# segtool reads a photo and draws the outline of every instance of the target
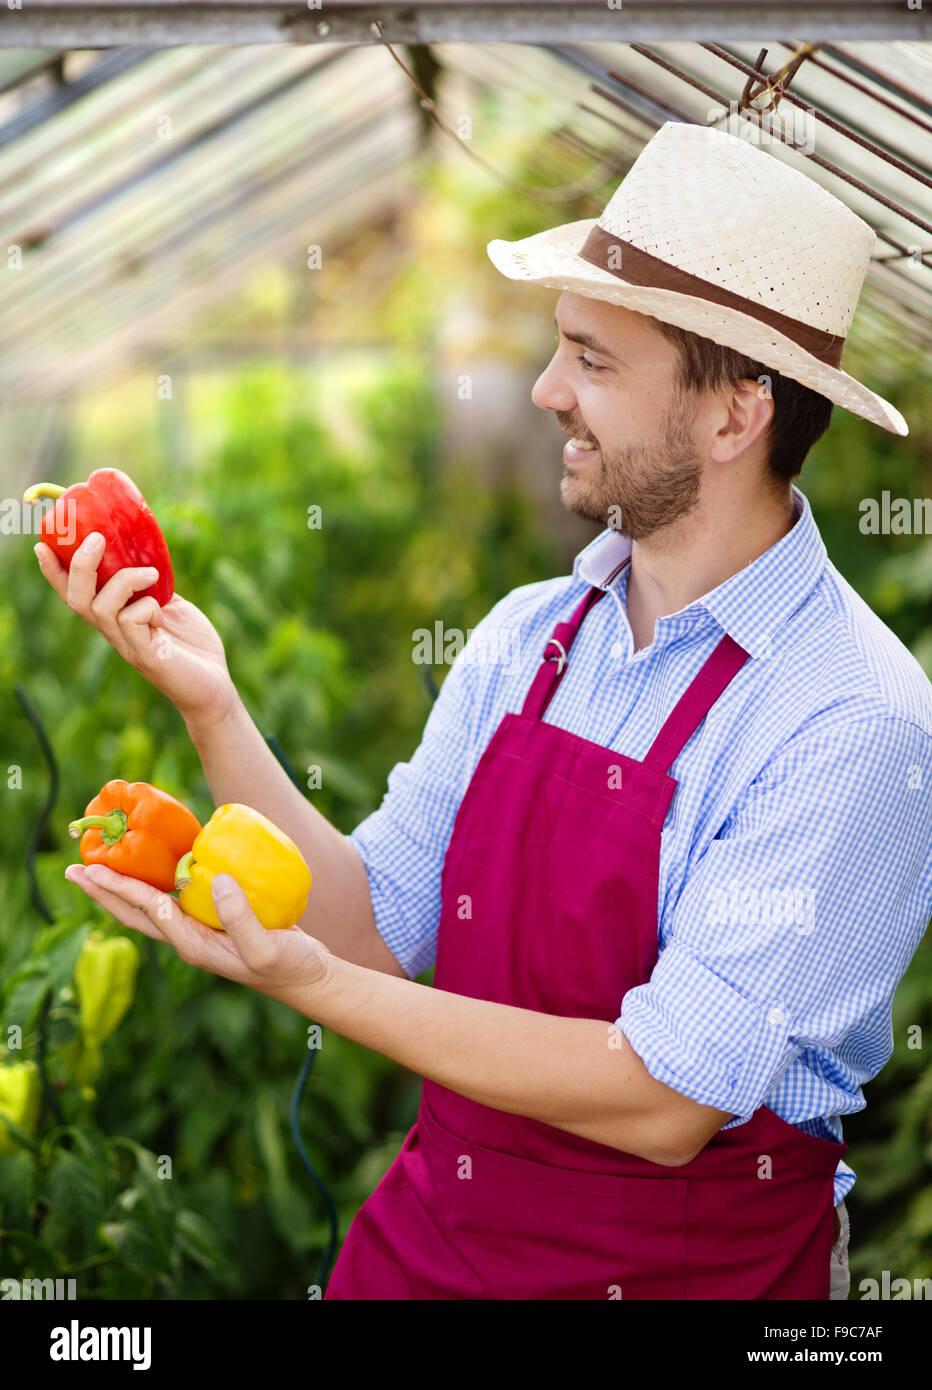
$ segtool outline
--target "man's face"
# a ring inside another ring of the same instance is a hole
[[[602,301],[564,292],[556,302],[556,351],[532,390],[532,401],[542,409],[552,410],[565,433],[594,446],[582,454],[566,442],[561,494],[565,507],[581,516],[613,527],[636,541],[690,513],[698,504],[703,465],[694,448],[692,429],[697,404],[675,386],[678,351],[645,316]]]

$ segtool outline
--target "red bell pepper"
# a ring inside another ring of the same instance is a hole
[[[128,475],[115,468],[101,468],[92,472],[86,481],[66,488],[50,483],[37,483],[24,493],[24,502],[32,502],[41,497],[55,497],[57,502],[43,516],[39,530],[39,539],[50,547],[66,570],[70,569],[72,557],[88,534],[97,530],[105,537],[105,550],[97,569],[97,592],[120,568],[152,566],[159,570],[159,578],[151,586],[134,594],[133,600],[152,595],[161,606],[169,601],[174,592],[174,577],[168,546],[156,519],[137,486]]]

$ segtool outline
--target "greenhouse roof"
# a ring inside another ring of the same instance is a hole
[[[0,43],[30,46],[55,44],[59,48],[147,45],[368,42],[370,22],[378,18],[388,41],[409,44],[488,41],[536,44],[561,40],[571,25],[574,40],[628,42],[633,40],[706,39],[714,32],[738,39],[757,37],[761,31],[761,5],[753,0],[426,0],[381,0],[377,6],[354,0],[304,0],[300,3],[271,0],[90,0],[15,0],[0,24]],[[766,19],[775,32],[800,32],[801,25],[825,39],[922,39],[932,32],[929,15],[919,0],[767,0]]]
[[[403,15],[496,11],[505,27],[489,26],[507,42],[431,42],[430,54],[440,66],[432,92],[440,118],[490,87],[539,105],[541,92],[555,93],[554,151],[574,150],[580,178],[604,163],[622,173],[657,128],[667,119],[714,125],[765,141],[772,155],[796,164],[851,206],[879,234],[858,318],[878,316],[904,340],[927,346],[932,336],[932,107],[923,95],[932,87],[930,46],[903,38],[880,44],[855,38],[804,45],[794,41],[641,42],[581,41],[574,17],[574,39],[513,43],[507,21],[522,5],[385,5],[368,39],[343,43],[333,38],[340,18],[376,11],[327,1],[325,21],[305,6],[192,4],[206,27],[179,47],[163,31],[177,11],[172,3],[95,6],[29,0],[27,10],[0,18],[0,165],[0,223],[9,267],[4,282],[0,344],[0,403],[41,402],[123,371],[157,345],[186,342],[202,309],[230,294],[257,265],[290,262],[310,243],[336,248],[397,206],[406,195],[406,172],[423,151],[424,91],[415,77],[426,50],[388,47]],[[326,42],[254,42],[255,23],[296,9],[331,28]],[[147,12],[162,28],[144,31],[145,46],[124,46],[109,22]],[[768,23],[793,12],[794,27],[835,6],[785,3],[767,6]],[[8,36],[28,34],[99,47],[10,48]],[[911,30],[897,21],[887,32],[918,33],[923,17],[897,2],[896,11],[916,19]],[[886,4],[844,5],[865,23]],[[210,37],[210,16],[229,25],[219,47]],[[671,5],[666,10],[725,11],[729,6]],[[650,6],[623,1],[628,21]],[[550,203],[554,223],[564,219],[557,200]],[[535,25],[551,6],[534,7]]]

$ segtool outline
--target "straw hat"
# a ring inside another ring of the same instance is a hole
[[[891,404],[840,369],[841,354],[876,238],[872,229],[847,206],[801,172],[742,139],[709,127],[668,121],[645,146],[599,218],[568,223],[517,241],[492,240],[486,248],[491,261],[504,276],[614,303],[684,328],[749,356],[891,432],[907,435],[906,421]]]

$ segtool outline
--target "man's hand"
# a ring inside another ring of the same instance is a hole
[[[228,897],[213,898],[226,931],[215,931],[184,914],[171,896],[102,866],[70,865],[65,874],[121,922],[171,946],[187,962],[269,995],[309,1018],[478,1103],[540,1121],[674,1169],[691,1157],[731,1115],[692,1102],[654,1079],[622,1034],[623,1048],[610,1044],[617,1026],[604,1020],[553,1016],[448,992],[348,961],[296,927],[272,932],[261,927],[237,884]]]
[[[306,1004],[327,980],[331,958],[328,948],[296,926],[280,930],[266,930],[251,911],[244,891],[228,874],[215,875],[212,885],[213,900],[224,931],[213,929],[184,914],[173,897],[145,883],[102,866],[70,865],[64,874],[119,921],[153,939],[170,944],[182,960],[298,1008],[298,1001]],[[223,886],[229,890],[222,896],[217,891]]]
[[[204,725],[220,721],[234,706],[238,697],[228,671],[222,640],[203,612],[176,593],[162,608],[151,595],[130,603],[133,593],[150,585],[158,572],[152,568],[120,568],[96,594],[97,570],[107,544],[99,533],[92,533],[75,553],[67,572],[49,546],[40,541],[35,548],[41,571],[61,599],[84,620],[97,629],[116,651],[176,706],[186,722]],[[89,548],[96,536],[100,550]]]

